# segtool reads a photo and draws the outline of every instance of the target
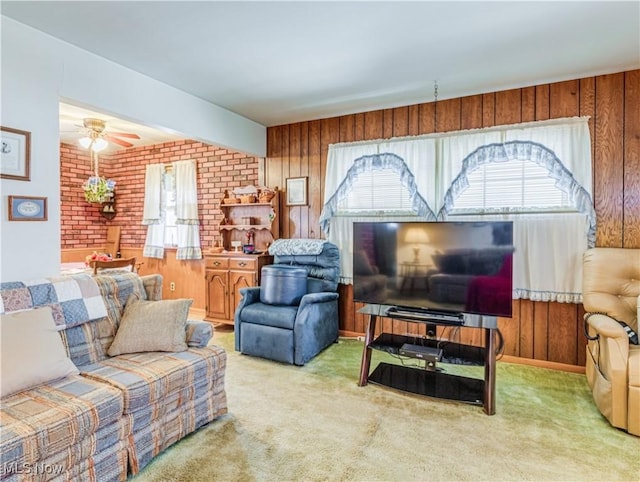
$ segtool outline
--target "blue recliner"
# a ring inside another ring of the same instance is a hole
[[[336,245],[323,240],[313,239],[281,239],[274,242],[268,251],[274,256],[274,264],[271,271],[276,271],[280,266],[283,273],[285,266],[302,268],[306,270],[306,290],[302,288],[303,292],[301,297],[291,297],[290,304],[273,303],[271,295],[268,291],[273,291],[273,280],[265,278],[265,270],[261,281],[262,287],[241,288],[242,299],[235,312],[235,350],[245,354],[302,366],[329,345],[337,340],[339,323],[338,306],[339,250]],[[287,298],[286,293],[279,298]],[[275,290],[283,288],[276,285]]]

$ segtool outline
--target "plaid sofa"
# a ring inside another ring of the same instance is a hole
[[[79,369],[80,374],[59,379],[0,399],[0,481],[73,480],[100,481],[123,480],[142,469],[153,457],[178,440],[227,412],[224,384],[226,353],[221,347],[206,346],[212,335],[211,324],[189,321],[187,327],[188,351],[174,353],[148,352],[110,357],[106,354],[115,334],[128,296],[135,292],[141,299],[160,300],[163,277],[159,275],[140,276],[130,273],[113,273],[91,277],[97,284],[107,315],[91,321],[89,312],[100,313],[90,292],[82,286],[96,286],[80,276],[76,277],[82,292],[80,299],[60,301],[55,284],[70,278],[49,278],[32,282],[1,283],[0,288],[0,312],[18,311],[44,305],[51,306],[69,357]]]

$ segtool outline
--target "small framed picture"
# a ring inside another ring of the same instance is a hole
[[[0,177],[8,179],[30,181],[30,132],[0,126],[1,143],[0,156]]]
[[[8,196],[8,217],[9,221],[47,221],[47,197],[17,196]]]
[[[308,177],[300,177],[296,178],[286,178],[286,204],[289,206],[302,206],[308,204]]]

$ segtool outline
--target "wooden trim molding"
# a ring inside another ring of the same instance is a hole
[[[533,359],[519,357],[506,355],[498,358],[498,362],[502,361],[504,362],[531,366],[575,373],[581,374],[585,374],[585,367],[581,366]]]

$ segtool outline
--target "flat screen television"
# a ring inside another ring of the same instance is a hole
[[[391,306],[427,312],[441,312],[461,315],[465,313],[505,317],[512,317],[512,263],[514,250],[512,222],[493,221],[485,222],[354,222],[353,255],[353,287],[354,299],[361,302]]]

